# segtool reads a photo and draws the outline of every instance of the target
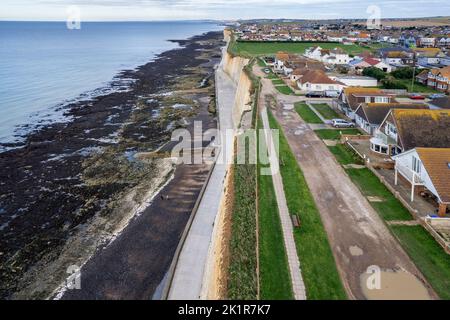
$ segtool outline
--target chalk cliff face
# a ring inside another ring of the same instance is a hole
[[[238,127],[243,113],[251,110],[251,81],[243,69],[249,62],[249,60],[241,57],[232,57],[227,51],[223,58],[223,62],[222,66],[225,72],[232,80],[236,86],[236,91],[235,102],[233,108],[233,121],[236,129]]]

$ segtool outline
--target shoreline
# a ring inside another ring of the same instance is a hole
[[[0,292],[1,298],[47,298],[66,277],[63,266],[70,262],[81,262],[90,256],[94,259],[99,253],[107,250],[123,236],[131,224],[138,220],[145,220],[152,215],[149,209],[161,206],[156,196],[159,185],[164,190],[185,173],[185,177],[196,170],[172,166],[169,160],[148,155],[166,144],[172,130],[178,127],[191,128],[193,120],[201,120],[205,122],[204,130],[215,126],[215,119],[207,112],[211,95],[211,83],[201,89],[199,84],[211,74],[220,41],[220,32],[214,31],[185,40],[179,40],[180,47],[160,54],[151,62],[139,67],[134,71],[124,71],[120,77],[136,79],[127,92],[113,93],[72,104],[66,113],[74,118],[73,122],[52,124],[27,137],[26,147],[0,153],[0,179],[9,183],[0,183],[0,207],[5,211],[0,218],[3,231],[0,237],[0,243],[2,247],[0,277],[2,285]],[[146,202],[149,188],[152,192],[154,200],[137,216],[126,214],[135,206]],[[64,251],[69,239],[81,250]],[[123,230],[112,243],[109,238],[121,224]],[[180,205],[187,213],[189,205],[188,199],[180,199]],[[168,233],[165,236],[176,242],[177,235]],[[174,108],[177,103],[188,106],[182,109]],[[45,277],[48,272],[56,279],[49,280]],[[179,219],[176,227],[184,224],[183,219]],[[195,199],[195,191],[187,196]],[[199,177],[205,174],[200,169]],[[174,180],[167,179],[173,174]],[[168,212],[160,212],[161,217]]]

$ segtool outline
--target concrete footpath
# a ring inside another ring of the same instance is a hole
[[[211,175],[210,180],[206,188],[179,256],[174,273],[168,296],[168,300],[193,300],[205,298],[205,282],[207,271],[208,256],[211,249],[211,244],[213,239],[214,225],[219,209],[223,192],[224,181],[227,173],[228,164],[232,162],[233,135],[227,135],[226,137],[222,136],[218,156],[218,161],[215,166]],[[223,132],[227,129],[233,129],[232,112],[237,88],[234,83],[223,70],[222,64],[216,69],[217,105],[219,113],[219,128]]]
[[[261,116],[265,132],[265,138],[268,148],[268,152],[271,165],[273,183],[278,206],[279,213],[283,234],[284,243],[288,260],[289,268],[291,279],[293,293],[296,300],[306,300],[306,291],[302,276],[293,233],[293,227],[288,208],[281,175],[279,169],[279,163],[272,137],[270,137],[271,132],[266,108],[263,108],[261,112]]]

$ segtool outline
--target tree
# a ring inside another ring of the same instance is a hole
[[[401,67],[403,68],[399,68],[394,71],[391,72],[391,75],[396,78],[399,79],[412,79],[412,78],[414,74],[414,69],[411,67]]]
[[[379,81],[386,78],[386,73],[383,71],[375,67],[367,67],[369,68],[365,68],[362,73],[365,76],[367,76],[375,78]]]

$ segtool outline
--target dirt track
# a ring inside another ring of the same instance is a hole
[[[361,286],[361,275],[366,272],[368,267],[374,265],[378,266],[383,270],[404,270],[414,275],[424,283],[424,278],[400,246],[373,208],[349,178],[322,141],[318,139],[314,133],[302,120],[295,111],[287,110],[280,107],[274,113],[277,119],[283,128],[284,132],[302,170],[315,200],[329,238],[330,242],[342,280],[350,299],[366,299]],[[426,284],[429,293],[432,298],[437,297],[430,286]],[[418,283],[402,283],[404,288]],[[398,292],[398,298],[402,299],[402,292]],[[418,282],[414,278],[412,282]]]

